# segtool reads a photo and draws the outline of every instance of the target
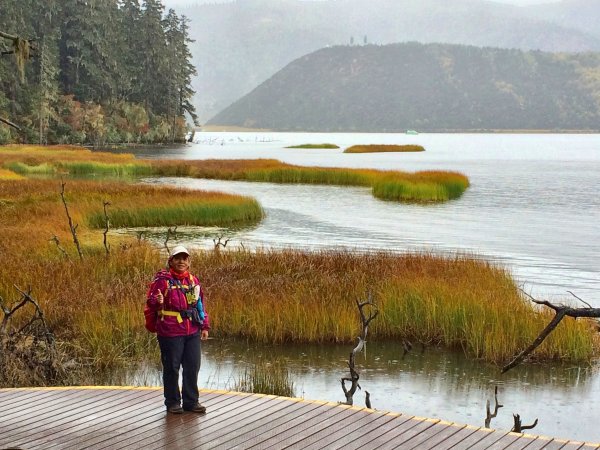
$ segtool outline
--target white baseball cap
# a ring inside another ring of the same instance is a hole
[[[180,245],[174,247],[171,253],[171,257],[175,256],[175,255],[183,253],[189,256],[190,253],[189,252],[184,246]]]

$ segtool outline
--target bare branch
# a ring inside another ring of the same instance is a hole
[[[351,405],[353,404],[353,396],[358,388],[360,389],[359,381],[360,377],[355,368],[355,356],[364,349],[368,332],[368,327],[371,321],[375,319],[379,312],[378,308],[371,300],[371,294],[369,294],[369,301],[363,302],[356,301],[357,307],[358,307],[362,326],[362,334],[358,338],[358,343],[349,356],[348,365],[350,373],[350,377],[345,377],[341,379],[342,387],[346,400],[346,404]],[[370,306],[368,317],[365,313],[365,307]],[[350,383],[350,388],[347,388],[346,381]]]
[[[576,295],[571,291],[566,291],[574,297],[579,300],[583,303],[589,308],[592,308],[592,306],[588,303]]]
[[[485,426],[486,428],[490,428],[491,419],[495,418],[497,415],[499,408],[503,407],[503,405],[499,404],[497,395],[498,393],[498,386],[495,386],[494,396],[495,402],[495,406],[494,411],[495,412],[491,413],[490,406],[490,402],[488,399],[486,402],[486,413]]]
[[[12,122],[8,120],[1,117],[0,118],[0,122],[5,123],[5,124],[10,126],[18,130],[19,131],[21,131],[21,129],[19,126]],[[3,54],[5,54],[4,52]]]
[[[524,430],[530,429],[534,428],[537,424],[538,423],[538,419],[536,418],[533,424],[529,425],[522,425],[520,415],[518,414],[513,414],[514,422],[514,426],[512,430],[510,431],[520,433]]]
[[[177,230],[177,226],[176,225],[173,229],[173,230],[169,227],[167,230],[166,238],[164,242],[164,246],[166,249],[168,254],[170,255],[170,250],[168,246],[168,242],[172,234],[174,238],[176,235]]]
[[[219,251],[222,246],[224,249],[230,240],[230,238],[225,239],[224,243],[222,240],[224,236],[223,235],[219,235],[218,237],[217,235],[217,239],[213,238],[214,247],[215,251]]]
[[[73,237],[73,241],[76,247],[80,260],[83,260],[83,255],[77,235],[76,231],[79,225],[74,225],[68,209],[68,208],[64,193],[65,193],[65,187],[66,183],[63,181],[61,181],[61,190],[60,194],[66,213],[68,220],[70,230]]]
[[[103,202],[103,206],[105,221],[105,229],[103,233],[103,242],[106,253],[108,256],[110,253],[110,246],[107,242],[107,234],[109,230],[110,222],[109,215],[108,217],[107,210],[107,206],[111,206],[111,202],[105,201]]]
[[[502,374],[519,364],[542,343],[547,336],[552,332],[565,316],[568,316],[574,318],[600,318],[600,308],[574,308],[563,305],[556,305],[546,301],[539,301],[527,294],[535,304],[547,306],[555,311],[555,316],[547,326],[540,333],[536,339],[532,343],[516,356],[513,359],[513,360],[502,368]]]
[[[50,239],[50,241],[55,243],[57,247],[67,259],[70,259],[70,257],[66,251],[63,247],[61,247],[59,239],[56,235],[52,235],[54,236]]]

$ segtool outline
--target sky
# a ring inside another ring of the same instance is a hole
[[[179,6],[194,4],[213,3],[226,3],[234,0],[163,0],[163,3],[166,7],[166,9],[173,8],[175,9]],[[500,3],[505,3],[523,6],[527,5],[547,3],[555,3],[561,0],[493,0]]]

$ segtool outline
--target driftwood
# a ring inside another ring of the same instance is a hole
[[[60,194],[66,213],[68,220],[69,227],[73,238],[73,241],[76,247],[80,260],[83,260],[83,255],[77,233],[78,224],[73,225],[73,221],[70,215],[64,193],[65,193],[65,186],[66,184],[63,180],[61,183],[61,190]]]
[[[527,347],[517,355],[506,365],[502,369],[502,373],[504,373],[520,364],[527,356],[535,350],[566,316],[574,318],[600,318],[600,308],[593,308],[585,302],[588,307],[584,308],[575,308],[564,305],[556,305],[546,301],[540,301],[525,293],[536,304],[547,306],[555,311],[555,316],[541,332],[535,340]],[[583,302],[580,298],[569,292],[572,295]]]
[[[495,412],[491,413],[490,406],[490,402],[488,399],[486,402],[486,413],[485,426],[486,428],[490,428],[491,420],[492,419],[496,417],[499,409],[500,408],[504,406],[498,403],[498,386],[495,386],[494,394],[495,404],[494,411]]]
[[[66,251],[60,244],[59,238],[55,235],[53,235],[53,236],[50,240],[50,241],[55,243],[57,247],[67,259],[70,259],[70,257]]]
[[[222,240],[224,236],[222,235],[219,236],[217,236],[217,239],[213,238],[214,247],[215,251],[219,251],[222,246],[224,249],[230,240],[230,238],[228,238],[223,241]]]
[[[350,377],[343,377],[341,380],[341,384],[346,400],[345,404],[349,405],[353,405],[353,396],[358,388],[360,389],[359,381],[360,377],[359,373],[355,370],[355,357],[357,353],[361,352],[364,348],[368,331],[368,327],[371,321],[378,315],[379,311],[376,305],[371,301],[369,295],[369,301],[363,302],[356,301],[360,315],[362,327],[362,334],[358,337],[359,341],[357,345],[352,351],[349,356],[348,366],[350,373]],[[365,307],[369,307],[370,309],[368,316],[364,312]],[[350,388],[347,389],[346,382],[350,382]]]
[[[0,296],[0,308],[4,315],[0,327],[0,384],[11,384],[16,382],[15,376],[26,376],[28,382],[44,383],[55,380],[63,370],[60,364],[54,336],[47,323],[43,312],[39,304],[31,294],[31,288],[25,291],[14,285],[21,297],[12,307],[5,306],[4,301]],[[28,305],[32,305],[34,309],[31,318],[22,325],[16,327],[11,325],[11,320]]]
[[[19,131],[21,131],[21,129],[19,126],[12,122],[8,120],[1,117],[0,118],[0,122],[5,123],[5,124],[10,126],[18,130]]]
[[[514,426],[512,430],[510,431],[520,433],[524,430],[531,429],[532,429],[537,425],[538,421],[537,417],[532,425],[522,425],[520,415],[518,414],[513,414],[514,422]]]
[[[177,230],[177,226],[176,226],[172,229],[169,227],[168,226],[166,237],[164,242],[164,246],[167,251],[167,252],[170,256],[170,250],[168,246],[168,242],[172,234],[173,237],[177,236],[176,235]]]
[[[109,230],[110,222],[109,215],[108,217],[107,210],[107,206],[108,206],[112,205],[108,201],[104,201],[103,203],[103,207],[105,220],[105,228],[103,232],[103,244],[107,255],[111,254],[110,253],[110,246],[107,241],[107,235]]]

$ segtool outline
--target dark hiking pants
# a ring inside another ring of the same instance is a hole
[[[161,358],[163,369],[163,377],[165,404],[167,408],[174,405],[181,405],[182,396],[184,409],[193,407],[198,401],[199,396],[198,389],[198,375],[200,367],[200,342],[199,333],[187,336],[169,337],[158,336],[158,340],[161,353]],[[180,393],[179,386],[179,367],[183,367],[182,393]]]

